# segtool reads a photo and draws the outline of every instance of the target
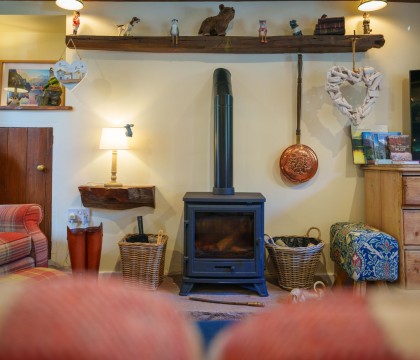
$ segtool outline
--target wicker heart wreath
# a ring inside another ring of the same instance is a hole
[[[358,71],[350,70],[342,66],[333,66],[327,73],[327,81],[325,88],[328,93],[341,113],[347,116],[355,126],[359,125],[364,118],[370,113],[379,96],[380,85],[383,75],[371,67],[363,68]],[[339,87],[346,82],[353,85],[362,81],[367,88],[367,93],[362,105],[354,109],[343,96]]]

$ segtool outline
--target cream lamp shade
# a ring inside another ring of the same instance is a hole
[[[83,1],[81,0],[56,0],[56,5],[64,9],[69,10],[81,10],[84,6]]]
[[[104,184],[105,187],[123,187],[122,183],[117,182],[117,158],[118,150],[125,150],[129,149],[128,137],[125,134],[125,129],[122,127],[118,128],[103,128],[99,148],[105,150],[112,150],[111,181]]]
[[[125,134],[125,129],[122,127],[116,128],[103,128],[99,148],[103,150],[125,150],[129,149],[128,138]]]
[[[387,7],[387,0],[361,0],[359,6],[358,5],[358,10],[362,11],[366,11],[366,12],[378,10],[384,8],[386,5]]]

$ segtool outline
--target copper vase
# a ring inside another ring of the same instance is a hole
[[[87,258],[86,247],[86,242],[85,229],[79,228],[73,229],[67,228],[67,238],[70,257],[72,272],[74,274],[81,274],[85,273],[86,269]]]
[[[90,227],[86,228],[86,237],[87,259],[87,271],[97,276],[99,270],[101,255],[102,244],[103,232],[103,228],[102,223],[97,227]]]

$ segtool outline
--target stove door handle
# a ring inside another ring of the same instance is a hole
[[[235,270],[235,266],[225,265],[227,266],[214,266],[215,269],[227,269],[231,271],[229,272],[234,272]]]
[[[255,242],[256,246],[256,258],[260,259],[263,258],[264,250],[262,253],[260,250],[260,246],[262,239],[258,237]]]

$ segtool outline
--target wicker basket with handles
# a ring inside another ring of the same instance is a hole
[[[137,287],[148,290],[156,290],[163,280],[166,248],[168,239],[167,235],[160,234],[147,234],[149,243],[139,243],[141,242],[132,243],[125,240],[133,234],[126,235],[119,243],[119,246],[121,258],[123,283],[131,287]]]
[[[306,236],[280,236],[271,238],[267,235],[265,236],[266,244],[266,248],[275,267],[278,283],[280,287],[289,290],[300,288],[308,289],[313,287],[314,281],[314,276],[324,244],[321,238],[320,228],[312,227],[307,230]],[[308,236],[312,230],[316,230],[319,234],[316,238]],[[282,241],[288,246],[279,246],[274,243],[278,240]]]

